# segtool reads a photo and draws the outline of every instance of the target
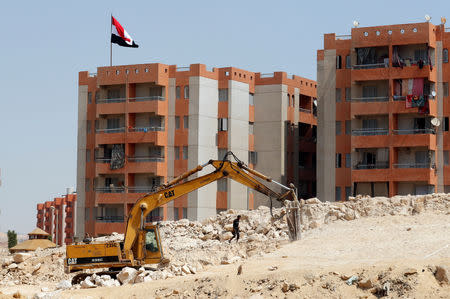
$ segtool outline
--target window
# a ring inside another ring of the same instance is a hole
[[[183,118],[184,128],[187,129],[189,128],[189,117],[187,116],[183,116]]]
[[[180,95],[181,91],[179,90],[181,89],[180,86],[176,86],[176,99],[180,99],[181,96]]]
[[[100,94],[101,93],[97,92],[95,94],[95,102],[97,103],[100,98]]]
[[[248,154],[249,155],[248,158],[249,164],[251,164],[256,165],[257,163],[257,152],[251,151],[249,151]]]
[[[227,182],[228,182],[227,178],[223,178],[217,181],[217,191],[222,192],[227,192]]]
[[[443,131],[449,131],[449,117],[444,117]]]
[[[287,101],[288,107],[290,107],[291,106],[290,95],[291,94],[287,94],[288,103]]]
[[[158,245],[156,238],[156,234],[154,229],[150,229],[146,231],[145,238],[145,250],[147,251],[154,252],[159,252]]]
[[[299,152],[298,159],[299,157],[298,162],[298,166],[301,168],[306,168],[307,160],[307,153],[305,152]]]
[[[338,153],[336,155],[336,168],[341,168],[341,161],[342,163],[341,159],[341,155],[342,154]]]
[[[345,156],[345,167],[347,168],[351,168],[351,155],[350,153],[346,153]]]
[[[336,192],[335,197],[335,201],[341,201],[341,189],[340,187],[336,187],[335,190],[335,194]]]
[[[179,211],[177,210],[180,210],[176,207],[174,207],[174,219],[175,221],[179,220]]]
[[[228,89],[219,89],[219,102],[224,102],[228,101]]]
[[[183,146],[183,160],[187,160],[188,158],[188,146]]]
[[[107,129],[116,129],[120,128],[120,119],[118,118],[110,118],[108,119],[107,120]]]
[[[175,116],[175,125],[176,129],[180,129],[180,117],[179,116]]]
[[[336,121],[336,135],[341,135],[341,121]]]
[[[250,93],[249,94],[249,104],[250,106],[254,106],[254,94]]]
[[[86,151],[86,162],[90,162],[91,160],[91,151],[92,150],[88,149]]]
[[[347,87],[346,89],[345,87],[345,100],[347,101],[351,101],[351,88]]]
[[[341,102],[341,90],[340,88],[336,88],[336,102]]]
[[[249,122],[249,134],[252,135],[254,134],[254,123],[253,122]]]
[[[363,119],[362,125],[363,129],[374,129],[378,128],[377,121],[377,119]]]
[[[444,97],[448,97],[449,95],[449,87],[448,82],[443,82],[443,95]]]
[[[90,219],[90,208],[85,208],[85,221],[89,221]]]
[[[446,49],[443,49],[443,53],[442,57],[443,63],[448,63],[449,59],[448,58],[448,49],[444,48]]]
[[[345,123],[345,134],[347,135],[351,135],[351,120],[346,120]]]
[[[187,208],[182,208],[182,215],[183,219],[187,219],[188,217],[187,212]]]
[[[91,133],[91,121],[89,120],[87,120],[86,125],[86,130],[87,134]]]
[[[377,97],[377,90],[376,86],[363,86],[363,97]]]
[[[92,102],[92,92],[88,92],[88,104],[91,104]]]
[[[189,99],[189,86],[184,86],[184,99]]]
[[[174,146],[175,156],[175,160],[179,160],[180,158],[180,147],[176,146],[175,148]]]
[[[295,107],[295,95],[292,95],[292,106]]]
[[[346,57],[346,69],[351,69],[351,57],[352,56],[348,55]]]
[[[336,57],[336,69],[341,69],[342,65],[341,60],[341,56],[339,55],[337,56]]]
[[[227,118],[219,118],[218,121],[218,131],[227,131],[228,124],[227,123]]]
[[[449,151],[443,151],[443,155],[444,165],[449,165]]]
[[[86,180],[85,178],[85,192],[89,192],[91,188],[90,187],[90,182],[91,180],[87,178]]]
[[[351,189],[351,187],[345,187],[346,199],[347,201],[349,197],[352,196]]]

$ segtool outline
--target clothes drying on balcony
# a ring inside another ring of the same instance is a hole
[[[111,156],[110,169],[112,170],[119,169],[123,167],[124,167],[125,161],[124,149],[123,145],[119,144],[114,144],[112,148]]]

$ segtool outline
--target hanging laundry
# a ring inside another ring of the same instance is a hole
[[[407,91],[408,90],[407,94],[413,94],[413,84],[414,80],[412,79],[408,79],[408,87]]]
[[[402,81],[397,79],[395,79],[394,82],[394,95],[397,96],[401,96],[402,94]]]
[[[424,65],[424,61],[421,59],[419,59],[418,63],[419,69],[422,69]]]
[[[412,93],[414,96],[419,96],[423,95],[424,78],[416,78],[412,80],[414,81],[413,82]]]
[[[429,65],[430,69],[431,72],[433,69],[433,68],[430,52],[430,48],[427,44],[427,61]]]
[[[408,95],[408,84],[409,80],[407,79],[403,79],[402,82],[402,93],[401,95],[406,97]],[[410,95],[412,93],[412,89],[411,92],[409,92]]]
[[[406,103],[405,107],[408,108],[412,108],[412,100],[413,96],[411,95],[407,95],[406,98],[405,105]]]
[[[414,96],[413,94],[412,99],[411,106],[412,108],[416,107],[420,107],[418,105],[419,101],[419,97],[418,96]]]
[[[429,114],[429,103],[428,96],[424,96],[424,105],[418,109],[420,114]]]

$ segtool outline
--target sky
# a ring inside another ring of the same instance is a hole
[[[283,1],[248,0],[206,1],[152,1],[88,1],[73,1],[3,1],[0,5],[0,24],[3,34],[0,50],[0,164],[2,184],[0,188],[0,231],[15,230],[20,233],[27,233],[36,226],[36,204],[50,200],[65,193],[67,187],[76,187],[77,105],[78,71],[96,72],[96,67],[109,65],[110,14],[114,15],[139,45],[138,49],[113,47],[113,65],[152,63],[160,62],[171,65],[186,66],[195,63],[203,63],[210,67],[232,66],[256,72],[283,71],[316,80],[316,50],[323,48],[323,33],[349,34],[354,20],[358,20],[361,27],[369,26],[423,22],[425,13],[432,16],[432,23],[438,24],[443,13],[450,13],[450,1]]]

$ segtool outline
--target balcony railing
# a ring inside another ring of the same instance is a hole
[[[406,96],[404,96],[394,95],[393,97],[393,101],[404,101],[406,100]]]
[[[110,103],[121,103],[126,101],[126,98],[109,98],[107,99],[98,99],[97,102],[96,100],[97,104]]]
[[[354,64],[353,69],[359,70],[360,69],[368,69],[381,68],[385,68],[389,67],[389,63],[386,63],[382,62],[384,63],[368,64],[355,65]]]
[[[125,191],[125,187],[96,187],[94,190],[99,193],[124,193]]]
[[[393,164],[394,168],[426,168],[435,169],[436,167],[434,163],[427,162],[429,163],[407,163]]]
[[[97,216],[96,219],[99,222],[118,223],[124,222],[124,216]]]
[[[135,102],[152,101],[164,101],[165,99],[165,97],[161,96],[147,96],[143,97],[139,97],[129,98],[129,102]]]
[[[121,127],[119,128],[112,128],[100,129],[96,129],[96,133],[108,133],[106,134],[113,133],[121,133],[125,132],[125,127]]]
[[[150,186],[131,186],[126,189],[128,189],[128,193],[148,193],[156,190],[157,187],[155,185],[154,187]]]
[[[410,129],[392,130],[394,135],[401,135],[420,134],[434,134],[436,133],[434,129],[428,128],[430,129]]]
[[[374,169],[385,169],[389,168],[389,162],[377,162],[374,164],[367,164],[359,163],[352,168],[356,170]]]
[[[128,161],[131,162],[162,162],[164,161],[164,157],[158,156],[144,156],[140,157],[128,157]]]
[[[311,109],[299,108],[299,111],[302,112],[307,113],[311,113]]]
[[[362,97],[354,98],[355,97],[351,98],[351,102],[387,102],[389,101],[389,97]]]
[[[158,126],[153,126],[151,127],[131,127],[129,128],[129,132],[141,132],[158,131],[164,131],[164,127]]]
[[[352,130],[352,135],[355,136],[365,136],[382,135],[388,135],[389,130],[388,129],[380,128],[369,128],[367,129],[360,129]]]
[[[95,162],[98,163],[111,163],[111,158],[95,158]]]

